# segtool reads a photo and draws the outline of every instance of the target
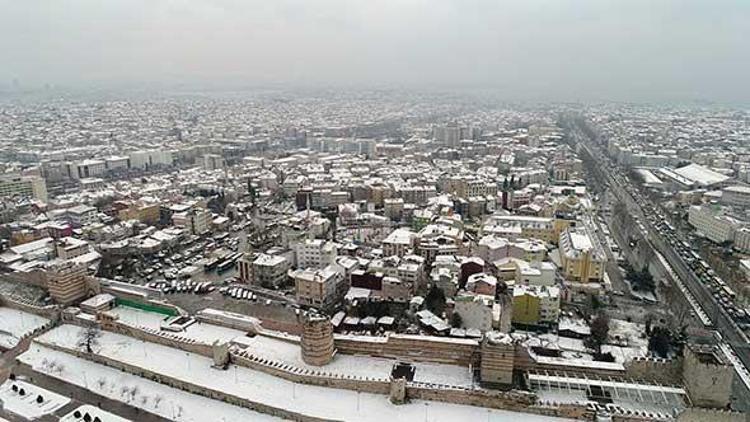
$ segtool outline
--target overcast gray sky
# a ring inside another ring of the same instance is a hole
[[[492,87],[515,98],[647,100],[694,99],[750,101],[750,0],[524,0],[512,1],[490,0],[265,0],[0,0],[0,83],[6,85],[15,78],[23,85],[46,83],[66,85],[164,83],[198,84],[254,84],[399,86],[443,89]]]

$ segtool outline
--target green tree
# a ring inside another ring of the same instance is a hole
[[[591,323],[591,335],[583,341],[587,348],[593,349],[596,353],[601,353],[601,346],[607,342],[609,331],[609,319],[604,313],[599,313],[593,320]]]
[[[665,327],[658,326],[652,329],[652,331],[649,337],[648,349],[659,357],[666,358],[671,348],[672,336],[671,332]]]
[[[451,326],[455,328],[459,328],[461,327],[463,322],[462,319],[461,315],[454,311],[451,316]]]
[[[441,289],[434,285],[433,285],[428,292],[425,298],[425,304],[426,308],[432,312],[437,315],[441,315],[444,311],[446,300],[444,293]]]

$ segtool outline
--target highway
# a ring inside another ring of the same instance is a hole
[[[696,313],[699,320],[709,329],[713,329],[720,348],[726,355],[746,389],[750,391],[750,350],[748,346],[748,338],[727,310],[734,308],[730,300],[723,297],[719,301],[716,297],[716,286],[711,286],[715,278],[707,274],[693,257],[690,247],[667,221],[664,212],[654,205],[631,184],[629,179],[609,157],[602,153],[599,145],[583,133],[578,126],[573,126],[571,134],[580,149],[582,160],[593,160],[597,178],[606,181],[611,192],[624,204],[629,212],[647,234],[646,238],[652,248],[666,260],[667,270],[672,271],[678,276],[674,280],[682,285],[678,286],[690,304],[699,307]]]

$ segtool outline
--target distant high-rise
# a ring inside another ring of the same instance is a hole
[[[48,199],[45,179],[37,176],[23,176],[15,174],[0,176],[0,196],[6,196],[13,197],[17,196],[37,199],[44,202]]]

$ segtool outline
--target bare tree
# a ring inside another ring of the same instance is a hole
[[[163,398],[161,395],[157,395],[153,398],[154,408],[157,409],[158,409],[158,407]]]
[[[90,326],[81,330],[77,344],[79,348],[83,349],[89,354],[93,353],[93,348],[99,345],[98,341],[101,336],[101,331],[95,326]]]

